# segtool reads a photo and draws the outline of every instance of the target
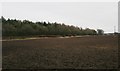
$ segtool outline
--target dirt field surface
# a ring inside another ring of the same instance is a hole
[[[118,64],[118,40],[117,36],[86,36],[84,37],[80,37],[62,38],[43,38],[39,39],[23,40],[5,41],[2,42],[3,58],[3,69],[67,69],[89,69],[113,69],[117,68]]]

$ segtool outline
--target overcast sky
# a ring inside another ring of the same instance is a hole
[[[6,18],[17,19],[22,20],[27,19],[35,22],[38,21],[46,21],[53,22],[64,23],[68,25],[72,25],[77,26],[84,28],[98,29],[102,29],[106,32],[114,32],[114,26],[116,26],[116,31],[118,31],[118,7],[117,2],[4,2],[6,3],[2,3],[2,15]]]

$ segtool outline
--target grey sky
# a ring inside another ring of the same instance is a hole
[[[6,3],[2,3],[2,15],[6,18],[18,19],[22,20],[27,19],[35,22],[36,21],[44,21],[55,22],[64,23],[70,25],[78,26],[83,28],[102,29],[106,32],[113,32],[114,30],[114,26],[116,26],[116,31],[118,31],[118,7],[117,2],[37,2],[39,3],[35,2],[4,2]]]

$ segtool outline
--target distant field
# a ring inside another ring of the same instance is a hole
[[[23,40],[5,41],[2,42],[3,58],[3,69],[42,69],[64,69],[68,68],[75,69],[108,69],[117,68],[118,64],[118,40],[117,36],[87,36],[83,37],[61,38],[53,37],[37,39]]]

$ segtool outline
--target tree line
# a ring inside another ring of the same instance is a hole
[[[68,25],[63,24],[65,23],[61,23],[53,22],[55,23],[47,22],[43,21],[45,22],[34,22],[27,20],[22,20],[24,21],[13,19],[6,19],[2,16],[0,19],[2,22],[2,35],[5,36],[33,36],[40,35],[38,36],[43,35],[47,36],[49,35],[53,35],[58,36],[56,35],[63,36],[69,36],[84,35],[95,35],[99,34],[97,33],[98,31],[96,31],[93,29],[85,28],[87,29],[80,28],[76,26],[70,25],[72,26]],[[101,30],[98,32],[102,33],[100,32]]]

